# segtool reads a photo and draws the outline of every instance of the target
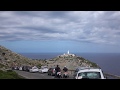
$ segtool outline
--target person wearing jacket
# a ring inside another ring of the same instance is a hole
[[[58,64],[57,67],[55,69],[55,77],[57,77],[57,73],[61,71],[60,67],[59,66]]]
[[[67,67],[65,66],[64,65],[63,71],[66,72],[68,71]]]
[[[63,72],[63,78],[65,78],[69,77],[68,72],[68,68],[65,66],[64,65]]]

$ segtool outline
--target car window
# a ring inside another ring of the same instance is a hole
[[[49,69],[47,68],[42,68],[45,69]]]
[[[84,78],[96,79],[100,79],[101,77],[100,72],[82,72],[78,74],[78,77],[81,76]]]
[[[33,67],[32,69],[37,69],[37,67]]]
[[[49,70],[52,70],[52,68],[49,68]]]

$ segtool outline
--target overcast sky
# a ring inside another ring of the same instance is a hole
[[[118,11],[0,11],[0,45],[4,46],[18,53],[25,52],[37,53],[38,52],[67,52],[69,49],[71,53],[78,52],[82,52],[80,53],[87,52],[96,52],[94,53],[108,52],[112,53],[116,52],[116,53],[120,52],[120,12]]]

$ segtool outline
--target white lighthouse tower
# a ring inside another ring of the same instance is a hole
[[[69,49],[68,52],[67,54],[69,54]]]
[[[62,56],[61,54],[60,57],[72,56],[75,56],[75,54],[70,54],[69,49],[66,54],[65,52]]]

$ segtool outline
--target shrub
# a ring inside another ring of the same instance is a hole
[[[11,70],[7,71],[4,71],[0,70],[0,79],[26,79],[24,78],[21,76],[20,76],[15,72]]]
[[[39,64],[37,66],[38,68],[42,68],[40,67],[43,65]]]

